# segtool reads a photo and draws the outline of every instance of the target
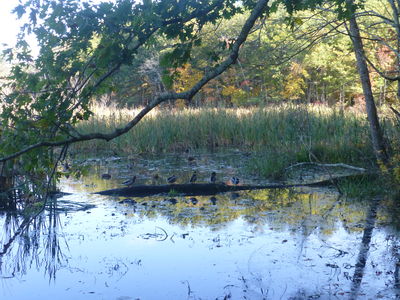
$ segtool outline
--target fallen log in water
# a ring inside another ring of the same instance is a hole
[[[283,184],[259,185],[227,185],[222,183],[216,184],[209,183],[189,184],[180,184],[158,185],[137,185],[130,187],[119,188],[97,192],[96,194],[116,196],[133,197],[141,197],[154,195],[176,193],[191,196],[201,196],[214,195],[219,193],[237,191],[246,190],[269,189],[286,188],[308,186],[323,186],[330,185],[330,180],[326,180],[317,183],[301,184],[291,184],[287,185]]]

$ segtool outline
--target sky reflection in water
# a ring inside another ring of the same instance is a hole
[[[101,197],[90,193],[100,187],[86,186],[84,182],[65,180],[63,191],[74,193],[58,200],[63,204],[80,203],[92,204],[96,207],[87,210],[48,212],[45,218],[30,227],[29,233],[18,239],[1,259],[1,299],[31,300],[36,299],[223,299],[231,294],[231,299],[349,299],[396,299],[398,283],[399,253],[397,231],[385,225],[390,220],[381,210],[377,219],[378,228],[373,230],[371,242],[366,245],[369,255],[364,268],[358,259],[363,237],[365,220],[370,206],[369,201],[353,202],[340,199],[335,194],[322,191],[310,194],[305,191],[263,191],[247,193],[218,195],[213,203],[209,197],[197,197],[198,202],[194,205],[188,197],[176,197],[177,205],[167,201],[170,197],[140,199],[135,206],[118,203],[120,199]],[[362,272],[362,280],[359,288],[353,279],[357,263]],[[7,242],[7,228],[11,227],[4,225],[1,241],[2,246]],[[0,220],[5,225],[6,215],[2,214]]]

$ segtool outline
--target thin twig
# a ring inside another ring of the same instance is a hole
[[[285,170],[288,170],[295,167],[307,165],[312,165],[320,167],[341,167],[358,171],[362,172],[366,172],[367,170],[363,168],[357,167],[342,163],[327,164],[314,162],[300,162],[302,163],[298,163],[288,166],[290,167],[285,168]]]

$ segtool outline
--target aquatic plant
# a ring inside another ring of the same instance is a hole
[[[146,153],[197,151],[223,151],[232,148],[256,153],[250,161],[249,169],[262,176],[279,177],[280,171],[291,163],[304,161],[339,162],[364,166],[372,166],[374,159],[374,154],[371,148],[367,121],[361,112],[320,105],[283,104],[266,107],[236,108],[189,108],[181,110],[169,110],[163,109],[155,110],[127,134],[108,143],[103,141],[91,141],[74,145],[75,151],[96,155],[102,152],[123,155]],[[80,125],[79,130],[84,133],[95,129],[107,132],[129,120],[136,113],[135,109],[120,109],[103,106],[93,106],[94,116]],[[392,119],[384,118],[384,128],[389,136],[395,132]]]

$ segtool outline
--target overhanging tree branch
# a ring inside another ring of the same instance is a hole
[[[238,59],[240,47],[245,42],[255,23],[268,9],[267,5],[269,0],[259,0],[244,24],[232,47],[229,55],[221,64],[211,69],[195,84],[188,91],[180,93],[168,92],[162,94],[156,97],[146,106],[129,122],[124,126],[116,129],[110,133],[96,133],[82,134],[59,141],[43,141],[28,146],[10,155],[0,158],[0,162],[4,162],[36,149],[43,147],[56,147],[79,142],[92,140],[96,139],[109,141],[126,133],[142,120],[150,111],[161,103],[170,100],[184,99],[189,100],[200,91],[200,89],[210,81],[218,76],[226,70]]]

